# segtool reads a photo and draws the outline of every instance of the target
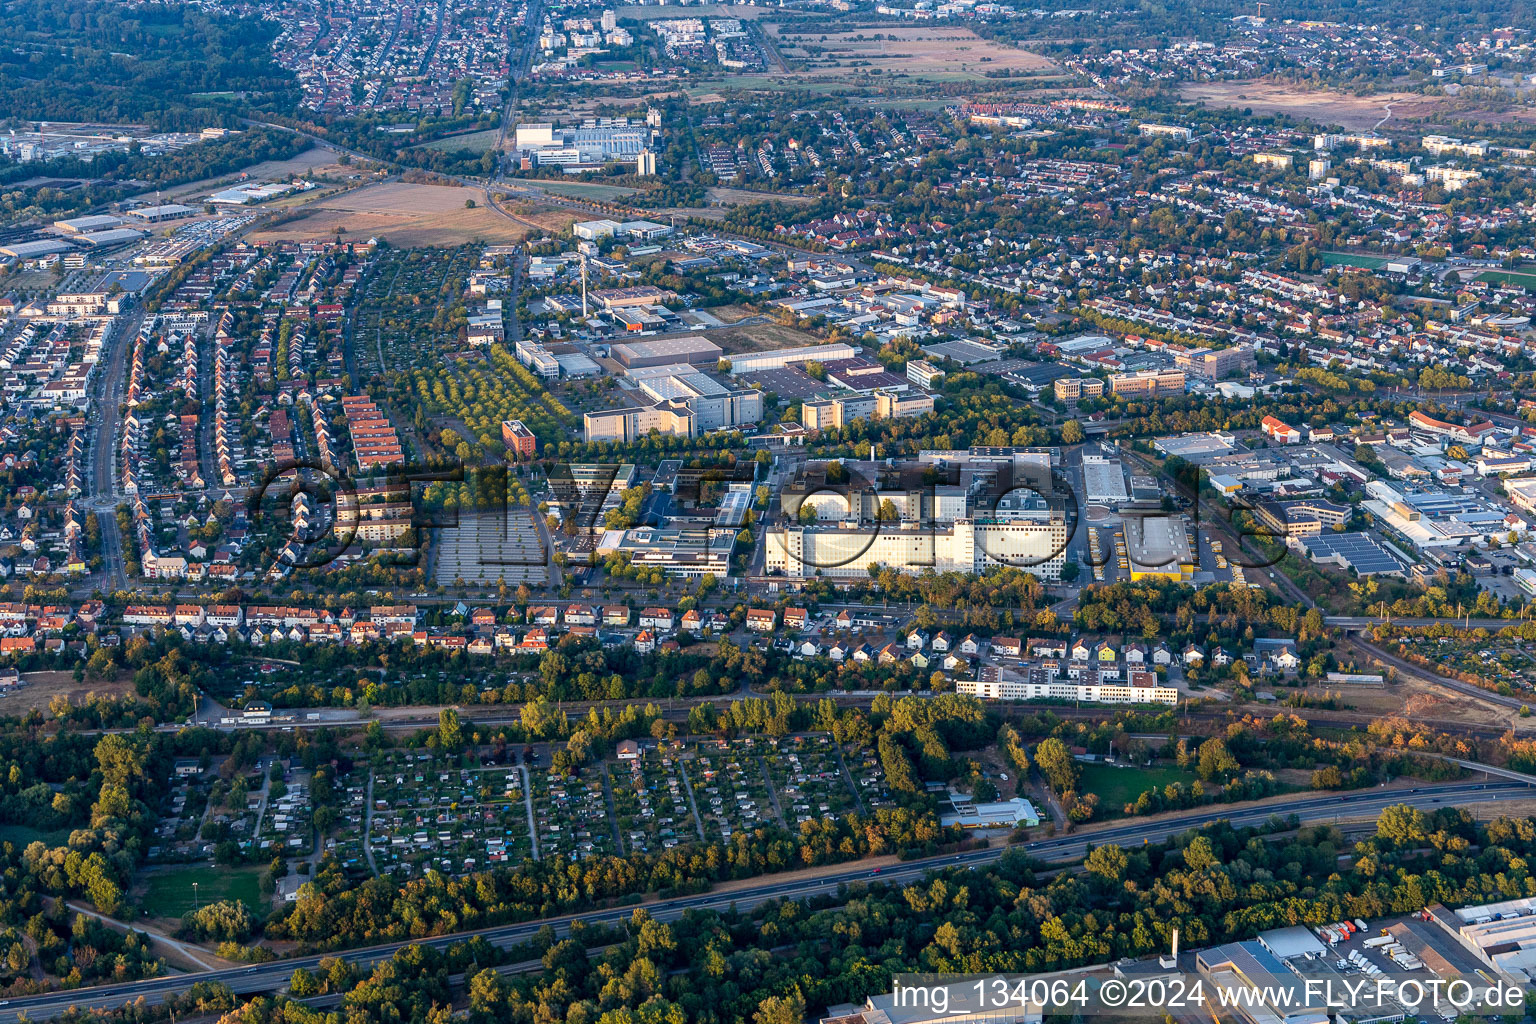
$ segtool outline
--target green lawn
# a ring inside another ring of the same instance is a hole
[[[1161,789],[1174,782],[1191,783],[1198,778],[1194,773],[1171,766],[1135,767],[1119,767],[1101,763],[1082,763],[1079,792],[1096,794],[1099,798],[1100,814],[1118,815],[1124,805],[1137,799],[1141,793],[1151,789]]]
[[[623,198],[639,190],[630,187],[604,184],[595,182],[568,181],[545,179],[509,179],[523,181],[527,184],[558,195],[565,195],[580,199],[610,201]]]
[[[418,148],[429,148],[447,152],[466,150],[476,153],[483,153],[496,143],[500,130],[491,129],[483,131],[472,132],[450,136],[419,144]]]
[[[1487,271],[1478,275],[1474,280],[1498,284],[1512,284],[1521,286],[1532,291],[1536,291],[1536,272],[1525,272],[1497,270],[1499,271]]]
[[[1364,269],[1378,269],[1385,266],[1389,262],[1386,258],[1335,252],[1323,252],[1321,256],[1324,266],[1349,266]]]
[[[66,845],[71,830],[65,829],[47,832],[23,825],[9,824],[11,825],[0,825],[0,842],[10,842],[20,849],[24,849],[30,842],[41,840],[50,847]]]
[[[180,917],[193,910],[198,903],[205,905],[223,900],[238,900],[257,913],[265,908],[259,890],[260,867],[220,868],[184,866],[145,875],[147,889],[141,904],[152,917]],[[193,883],[197,883],[196,903],[194,899]]]

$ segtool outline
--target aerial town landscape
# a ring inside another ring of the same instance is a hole
[[[0,13],[0,829],[0,1024],[910,1024],[1144,1019],[1151,1024],[1370,1024],[1536,1018],[1536,389],[1536,7],[1507,0],[1015,5],[984,0],[779,0],[763,4],[538,0],[13,0]]]

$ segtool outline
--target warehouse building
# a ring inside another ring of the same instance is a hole
[[[704,338],[684,336],[644,341],[625,342],[612,346],[611,355],[620,365],[628,369],[688,364],[693,366],[714,368],[719,361],[722,351],[720,347]]]
[[[560,127],[548,122],[517,124],[514,134],[514,146],[518,159],[525,167],[560,166],[571,172],[579,168],[595,166],[610,162],[637,163],[641,153],[650,147],[652,136],[650,127],[639,121],[632,122],[625,118],[586,119],[580,127]]]
[[[1192,580],[1197,563],[1191,550],[1183,518],[1161,513],[1127,515],[1122,523],[1132,581],[1144,579],[1168,579],[1187,582]]]
[[[174,203],[139,208],[127,211],[126,215],[150,223],[155,223],[183,218],[192,215],[197,212],[193,207]]]
[[[857,528],[806,526],[782,527],[766,535],[766,572],[800,578],[818,575],[833,578],[865,578],[872,563],[904,573],[939,572],[980,573],[1001,565],[1019,568],[1044,580],[1059,581],[1068,538],[1064,517],[1053,513],[1034,520],[961,519],[946,527],[910,524]]]
[[[738,375],[780,369],[793,364],[815,361],[825,364],[857,357],[861,353],[857,347],[843,342],[824,345],[806,346],[757,352],[732,353],[728,358],[731,364],[732,372]]]

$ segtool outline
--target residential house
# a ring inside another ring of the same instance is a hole
[[[639,625],[644,628],[660,631],[671,631],[674,627],[674,620],[672,610],[658,607],[650,607],[642,610],[639,616]]]
[[[1018,658],[1022,656],[1023,647],[1022,642],[1019,638],[1005,637],[993,637],[991,644],[992,651],[997,657]]]

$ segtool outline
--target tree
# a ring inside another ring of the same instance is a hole
[[[1400,804],[1386,807],[1378,818],[1377,836],[1400,847],[1416,845],[1425,841],[1428,836],[1429,818],[1423,811],[1405,804]]]
[[[1034,754],[1034,762],[1053,789],[1059,794],[1075,791],[1079,775],[1079,768],[1066,744],[1058,737],[1049,737],[1037,745]]]
[[[1208,871],[1219,865],[1220,861],[1211,840],[1205,835],[1195,837],[1184,850],[1184,857],[1186,865],[1192,870],[1197,872]]]
[[[881,501],[878,511],[878,521],[882,523],[895,523],[900,521],[900,514],[895,503],[888,498]]]
[[[1064,444],[1081,444],[1085,438],[1085,434],[1081,425],[1076,419],[1065,421],[1061,426],[1061,437]]]
[[[809,525],[813,524],[818,520],[817,507],[813,504],[802,502],[798,509],[797,516],[798,522],[803,525]]]
[[[463,739],[462,728],[457,710],[451,708],[445,708],[440,712],[437,737],[440,748],[448,750],[456,750],[462,745]]]
[[[1214,737],[1201,744],[1198,750],[1196,772],[1204,781],[1225,781],[1240,770],[1240,765],[1221,738]]]
[[[1111,844],[1097,847],[1090,852],[1085,861],[1085,868],[1091,874],[1112,881],[1119,881],[1124,878],[1129,862],[1129,858],[1123,849],[1117,845]]]
[[[806,1006],[804,997],[797,988],[785,996],[769,996],[761,1001],[754,1016],[754,1024],[801,1024],[805,1016]]]
[[[304,967],[296,968],[290,979],[289,988],[290,995],[297,998],[303,998],[319,994],[319,984],[312,973]]]

